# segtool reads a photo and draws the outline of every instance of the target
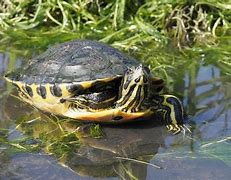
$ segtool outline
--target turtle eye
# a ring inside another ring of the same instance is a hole
[[[150,73],[150,69],[146,66],[144,66],[144,70],[148,73]]]
[[[139,77],[135,79],[135,81],[137,84],[140,80],[140,77]]]

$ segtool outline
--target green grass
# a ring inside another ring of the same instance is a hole
[[[152,47],[157,47],[164,46],[170,41],[179,48],[197,42],[209,44],[214,43],[214,38],[224,35],[230,27],[231,13],[231,3],[228,1],[211,1],[200,0],[196,1],[176,0],[153,1],[151,0],[142,1],[138,0],[121,0],[111,1],[83,0],[79,1],[71,0],[66,1],[60,0],[39,0],[35,1],[29,0],[12,0],[10,1],[5,1],[0,4],[0,29],[1,43],[9,42],[17,45],[19,43],[29,47],[32,45],[36,47],[47,47],[48,44],[53,44],[56,42],[61,42],[77,38],[83,38],[96,39],[111,44],[123,50],[136,49],[138,45],[145,43],[152,43]]]

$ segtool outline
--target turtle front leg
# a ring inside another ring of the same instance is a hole
[[[184,130],[185,116],[183,106],[181,101],[176,96],[170,95],[154,95],[152,99],[152,109],[157,113],[159,112],[163,114],[163,118],[166,126],[169,131],[174,131],[174,135],[182,131],[180,130]]]

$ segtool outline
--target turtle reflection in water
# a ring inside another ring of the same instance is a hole
[[[69,167],[80,174],[85,176],[102,177],[106,177],[118,176],[123,178],[121,179],[130,179],[130,173],[138,179],[146,179],[147,173],[147,167],[149,167],[146,163],[142,162],[149,162],[155,155],[158,151],[159,148],[165,146],[165,139],[168,134],[163,126],[157,127],[155,122],[151,121],[143,122],[145,121],[140,121],[135,124],[132,128],[129,124],[121,125],[117,128],[113,126],[102,126],[103,135],[102,138],[94,138],[89,136],[89,125],[84,125],[79,127],[77,133],[78,138],[80,139],[81,145],[79,149],[72,153],[66,158],[64,163]],[[157,168],[162,168],[162,164],[153,164],[150,167]],[[154,137],[156,138],[149,138]]]
[[[163,80],[153,76],[148,68],[144,66],[134,59],[107,45],[95,41],[85,40],[76,40],[61,44],[49,49],[41,55],[32,59],[26,67],[5,75],[6,79],[18,87],[20,97],[26,102],[41,110],[51,113],[84,121],[105,122],[111,123],[132,121],[136,119],[143,119],[157,112],[163,113],[164,119],[168,129],[172,130],[176,133],[180,132],[184,123],[184,113],[181,101],[176,97],[172,95],[161,94],[164,84]]]
[[[101,178],[106,177],[125,177],[121,179],[130,179],[130,173],[138,179],[145,179],[148,167],[161,169],[164,164],[158,161],[154,164],[153,163],[148,165],[148,163],[155,155],[158,151],[160,147],[165,147],[165,139],[169,134],[163,126],[157,126],[154,121],[137,121],[132,127],[128,124],[120,124],[119,126],[107,125],[101,125],[102,136],[98,138],[92,137],[90,132],[93,124],[88,124],[76,125],[75,121],[61,121],[59,127],[44,116],[42,116],[43,121],[34,121],[29,123],[31,131],[27,131],[36,139],[42,138],[43,143],[49,145],[44,149],[50,154],[54,154],[62,152],[58,157],[61,156],[58,163],[63,164],[82,176],[89,176]],[[76,135],[76,140],[73,137],[71,141],[60,141],[63,137],[67,137],[67,133]],[[28,128],[28,123],[25,123],[20,126],[23,131]],[[59,142],[66,145],[65,146],[55,145],[53,139],[58,139],[55,142]],[[75,143],[77,143],[76,148],[71,148]],[[66,134],[62,134],[65,130]],[[68,151],[63,150],[68,149]]]

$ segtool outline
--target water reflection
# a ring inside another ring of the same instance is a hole
[[[6,142],[22,138],[26,136],[31,136],[35,139],[39,140],[42,133],[49,132],[51,138],[57,136],[62,132],[49,121],[42,119],[42,121],[35,121],[28,125],[32,131],[26,132],[27,126],[16,129],[19,120],[26,116],[40,116],[37,112],[11,95],[10,94],[16,95],[14,89],[2,79],[4,73],[9,70],[19,67],[23,62],[14,55],[6,54],[0,54],[0,93],[0,132],[1,136],[0,147],[0,176],[6,178],[35,178],[40,179],[67,178],[71,179],[97,177],[105,178],[109,179],[115,177],[123,179],[135,178],[140,179],[169,179],[174,177],[174,179],[225,179],[231,175],[230,139],[231,129],[230,118],[231,120],[231,95],[230,91],[231,87],[230,78],[222,70],[213,65],[208,65],[192,63],[188,68],[184,68],[175,76],[176,82],[174,92],[180,92],[184,97],[184,105],[189,115],[192,116],[191,120],[194,128],[192,134],[174,136],[166,131],[164,127],[158,127],[150,122],[146,123],[139,122],[137,125],[125,125],[116,127],[110,126],[103,126],[104,137],[100,139],[92,138],[88,136],[82,136],[84,132],[88,128],[87,124],[81,127],[76,135],[81,140],[81,144],[67,155],[59,159],[52,156],[47,156],[43,151],[39,153],[18,153],[9,151],[10,147]],[[62,124],[63,129],[72,131],[77,127],[64,124]],[[149,162],[157,167],[142,163],[141,162]],[[59,165],[62,161],[68,168]]]
[[[221,70],[216,67],[212,65],[208,65],[204,66],[201,66],[197,68],[196,76],[196,80],[197,81],[193,82],[192,74],[186,74],[190,78],[185,82],[190,85],[185,89],[188,93],[187,97],[189,102],[188,106],[192,114],[195,114],[194,118],[197,125],[197,129],[200,130],[200,134],[204,136],[204,140],[208,140],[208,137],[213,138],[226,136],[231,133],[231,125],[228,120],[231,119],[231,113],[230,109],[231,103],[231,97],[230,93],[231,84],[229,81],[230,77],[223,74]],[[226,131],[224,134],[224,130]]]
[[[88,135],[91,124],[78,125],[78,130],[76,123],[70,122],[59,122],[62,128],[58,128],[52,121],[43,117],[41,123],[41,120],[30,123],[32,130],[32,134],[35,139],[37,139],[46,133],[50,135],[45,137],[52,139],[62,135],[62,129],[68,131],[69,133],[74,132],[80,141],[81,142],[58,160],[82,176],[105,177],[120,177],[123,179],[131,179],[131,174],[138,179],[145,179],[147,174],[147,169],[148,165],[144,162],[149,162],[155,155],[160,147],[164,147],[164,140],[168,133],[166,131],[165,127],[157,127],[153,121],[146,122],[139,122],[135,125],[120,125],[116,127],[107,125],[102,125],[103,135],[101,138],[94,138]],[[159,169],[163,167],[154,164],[150,167]],[[47,148],[47,153],[52,153],[56,150]],[[73,143],[73,138],[71,138]]]

